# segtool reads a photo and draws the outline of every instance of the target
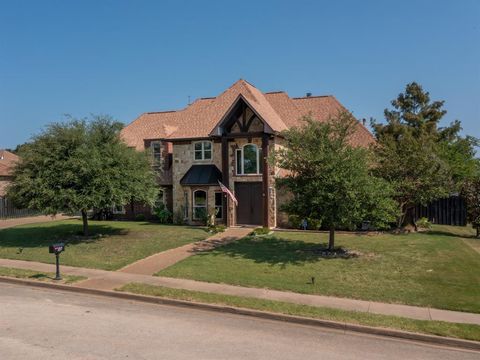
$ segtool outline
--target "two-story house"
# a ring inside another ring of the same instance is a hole
[[[228,226],[244,224],[273,227],[285,225],[286,216],[279,211],[280,205],[287,195],[276,191],[275,178],[282,175],[280,170],[271,166],[267,159],[272,150],[282,146],[282,131],[291,127],[300,126],[302,117],[309,115],[319,121],[325,121],[345,108],[332,96],[308,96],[292,99],[284,91],[263,93],[245,80],[239,80],[217,97],[197,99],[183,110],[145,113],[123,129],[122,136],[125,142],[138,150],[149,150],[159,174],[158,183],[162,190],[160,200],[177,216],[182,216],[188,224],[198,224],[204,213],[215,214],[217,221]],[[352,140],[355,145],[367,146],[374,140],[369,131],[359,122]],[[127,215],[142,212],[149,214],[151,210],[138,204],[126,205]],[[219,180],[235,194],[238,204],[221,192]]]

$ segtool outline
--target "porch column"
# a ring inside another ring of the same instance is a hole
[[[270,211],[269,202],[270,204],[269,197],[269,170],[268,166],[269,146],[269,135],[265,133],[262,136],[262,156],[263,168],[262,177],[263,199],[263,226],[268,228],[269,224],[269,215]]]
[[[230,188],[229,179],[229,167],[228,144],[228,140],[226,136],[222,136],[221,140],[222,142],[222,181],[224,185]],[[223,217],[225,220],[226,226],[232,226],[231,220],[229,215],[230,211],[229,210],[230,200],[228,196],[223,195],[225,198],[225,205],[223,208]]]

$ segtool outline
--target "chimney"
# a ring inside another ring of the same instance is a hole
[[[312,93],[311,92],[307,92],[306,95],[306,97],[311,97],[312,95]]]

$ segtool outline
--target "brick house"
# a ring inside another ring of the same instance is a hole
[[[128,145],[140,151],[149,150],[158,173],[158,183],[162,190],[158,201],[163,202],[173,213],[183,217],[188,224],[200,224],[201,213],[215,214],[217,222],[228,226],[244,224],[273,227],[286,225],[286,216],[278,210],[286,195],[275,190],[275,178],[282,175],[280,169],[272,167],[267,160],[268,153],[282,146],[281,131],[301,124],[301,118],[307,114],[319,121],[324,121],[345,109],[334,96],[311,96],[291,98],[284,91],[263,93],[245,80],[240,80],[216,97],[198,99],[182,110],[144,113],[122,130],[122,137]],[[360,146],[368,146],[374,139],[360,121],[351,143]],[[148,208],[137,204],[130,204],[125,207],[126,216],[141,212],[147,215],[151,213]],[[237,205],[221,192],[218,181],[226,185],[239,201]]]
[[[0,150],[0,198],[4,198],[6,194],[6,189],[12,179],[12,171],[15,164],[19,159],[17,155],[5,150]]]

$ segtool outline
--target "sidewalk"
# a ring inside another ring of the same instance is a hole
[[[28,217],[16,218],[4,220],[0,220],[0,229],[2,229],[12,227],[19,225],[44,222],[62,220],[73,218],[70,216],[58,215],[54,217],[50,216],[46,216],[40,215],[41,216]]]
[[[480,325],[480,314],[470,313],[404,305],[391,304],[369,301],[315,295],[311,295],[256,288],[251,288],[222,284],[208,283],[191,280],[170,278],[119,272],[62,266],[61,269],[63,274],[87,276],[89,279],[71,286],[105,290],[112,290],[130,282],[135,282],[180,289],[200,291],[220,294],[240,296],[279,301],[308,305],[388,315],[394,315],[408,318],[424,320],[435,320],[451,322],[475,324]],[[54,265],[41,263],[16,260],[0,259],[0,266],[33,270],[45,272],[54,272]]]
[[[242,238],[248,235],[253,230],[250,228],[233,227],[227,229],[222,233],[218,233],[202,241],[186,245],[159,253],[153,255],[126,266],[118,271],[128,273],[148,275],[152,275],[178,262],[199,252],[210,250],[214,248]]]

